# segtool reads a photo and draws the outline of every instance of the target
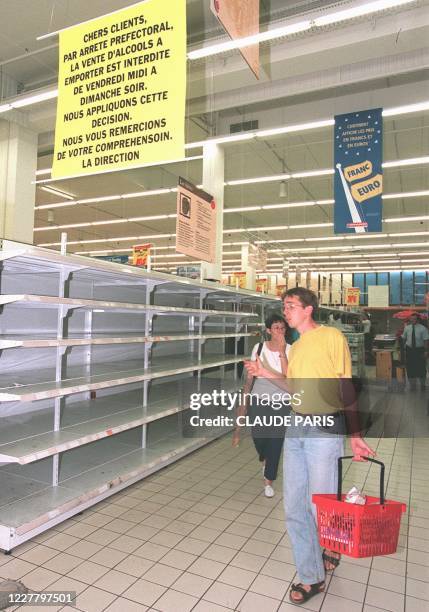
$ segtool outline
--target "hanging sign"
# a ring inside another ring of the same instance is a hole
[[[334,233],[351,233],[382,232],[382,195],[383,191],[382,168],[382,108],[369,110],[339,115],[335,117],[334,157],[335,170],[334,193],[335,200],[334,215]]]
[[[59,56],[58,98],[52,178],[62,178],[125,169],[184,157],[184,126],[186,83],[186,0],[175,0],[172,4],[161,0],[147,0],[138,4],[60,32]]]
[[[347,287],[345,290],[345,304],[351,306],[359,306],[360,298],[360,288],[356,287]]]
[[[259,0],[227,0],[211,0],[210,5],[212,11],[218,19],[229,36],[233,40],[259,34]],[[242,56],[258,80],[259,78],[259,43],[238,49]]]
[[[176,247],[176,251],[206,262],[215,263],[217,231],[217,210],[215,202],[212,196],[180,176],[177,193]]]
[[[231,280],[231,284],[237,288],[238,289],[245,289],[246,287],[247,279],[247,275],[245,271],[242,271],[238,272],[234,272],[232,275]]]
[[[137,245],[133,246],[132,257],[132,265],[142,267],[147,267],[148,261],[150,254],[150,250],[153,245],[151,244],[145,244],[141,245]]]
[[[248,265],[252,267],[256,270],[265,271],[267,266],[267,250],[253,243],[249,243],[248,248]]]

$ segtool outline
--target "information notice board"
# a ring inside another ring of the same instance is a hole
[[[216,254],[217,226],[217,211],[215,202],[212,196],[183,178],[179,177],[177,196],[176,246],[176,251],[206,262],[215,263]]]
[[[184,128],[186,85],[186,0],[175,0],[171,3],[163,0],[147,0],[130,7],[60,32],[58,94],[54,157],[52,171],[52,178],[62,178],[130,168],[184,157]]]

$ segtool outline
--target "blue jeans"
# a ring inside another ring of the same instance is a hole
[[[292,547],[296,566],[300,582],[307,584],[319,583],[325,579],[325,572],[321,548],[319,544],[317,528],[316,509],[311,500],[313,493],[336,493],[337,483],[337,458],[343,455],[344,443],[343,437],[322,432],[316,427],[306,427],[302,425],[293,425],[287,429],[284,447],[284,504],[286,519],[286,527]]]

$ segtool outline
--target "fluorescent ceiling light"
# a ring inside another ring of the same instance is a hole
[[[59,189],[44,186],[40,186],[39,189],[57,196],[65,198],[65,199],[74,201],[74,196],[71,195]]]
[[[383,220],[387,223],[407,222],[414,221],[425,221],[429,220],[429,216],[427,215],[422,215],[420,216],[399,217],[391,218],[387,218]]]
[[[416,1],[414,0],[378,0],[362,4],[358,4],[353,7],[318,17],[313,22],[315,26],[319,27],[328,25],[359,17],[392,8],[401,6]]]
[[[275,128],[260,130],[258,130],[255,134],[257,138],[262,138],[300,131],[329,127],[334,125],[335,123],[334,119],[327,119],[323,120],[308,122],[303,124],[299,124]]]
[[[280,175],[275,175],[256,177],[244,179],[239,179],[228,181],[223,184],[226,186],[235,186],[239,185],[260,183],[278,181],[288,180],[292,176],[289,174],[278,174]]]
[[[216,44],[205,47],[189,52],[187,56],[189,60],[195,60],[232,50],[260,43],[301,32],[308,30],[313,26],[310,20],[304,21],[259,33],[245,37]]]
[[[36,176],[41,176],[46,175],[51,173],[51,168],[47,168],[43,169],[40,169],[35,171]]]
[[[422,102],[416,103],[408,105],[401,106],[388,109],[383,109],[382,114],[383,117],[393,116],[412,113],[417,112],[429,110],[429,101],[424,101]]]
[[[411,158],[399,160],[385,162],[382,164],[383,168],[399,167],[404,166],[414,165],[427,164],[429,163],[429,156],[422,156],[424,157]]]
[[[423,191],[407,192],[390,194],[386,194],[382,195],[382,199],[408,198],[411,197],[422,197],[429,196],[429,190],[425,190]]]
[[[327,227],[331,227],[335,224],[328,222],[330,223],[321,223],[307,224],[291,225],[290,224],[289,229],[295,229],[310,228]]]
[[[306,207],[315,206],[317,202],[313,202],[309,201],[308,202],[304,202],[286,203],[280,204],[262,205],[260,208],[264,210],[273,209],[293,208],[298,207]]]
[[[34,104],[51,99],[58,97],[58,89],[52,89],[54,90],[45,91],[40,93],[22,96],[16,99],[9,102],[10,108],[19,108],[27,106]]]
[[[334,169],[320,169],[322,170],[305,171],[291,174],[291,178],[306,178],[322,176],[332,175],[336,172]]]

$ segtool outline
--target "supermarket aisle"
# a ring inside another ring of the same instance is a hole
[[[83,611],[136,612],[150,609],[162,612],[222,612],[226,610],[291,612],[298,609],[288,602],[287,590],[295,575],[291,552],[284,530],[282,502],[278,483],[274,499],[266,499],[262,494],[260,471],[250,439],[246,438],[239,449],[231,449],[229,436],[215,442],[186,458],[14,550],[12,556],[0,555],[0,577],[22,579],[28,588],[39,590],[74,590],[78,592],[77,608]],[[425,438],[414,440],[404,439],[374,440],[380,458],[385,461],[389,497],[412,502],[410,515],[403,518],[399,549],[395,555],[363,560],[343,559],[325,593],[312,599],[303,609],[327,612],[377,612],[381,610],[415,612],[429,609],[429,477],[427,465],[429,441]],[[365,492],[377,494],[378,474],[373,467],[352,465],[346,473],[345,484],[365,485]]]

